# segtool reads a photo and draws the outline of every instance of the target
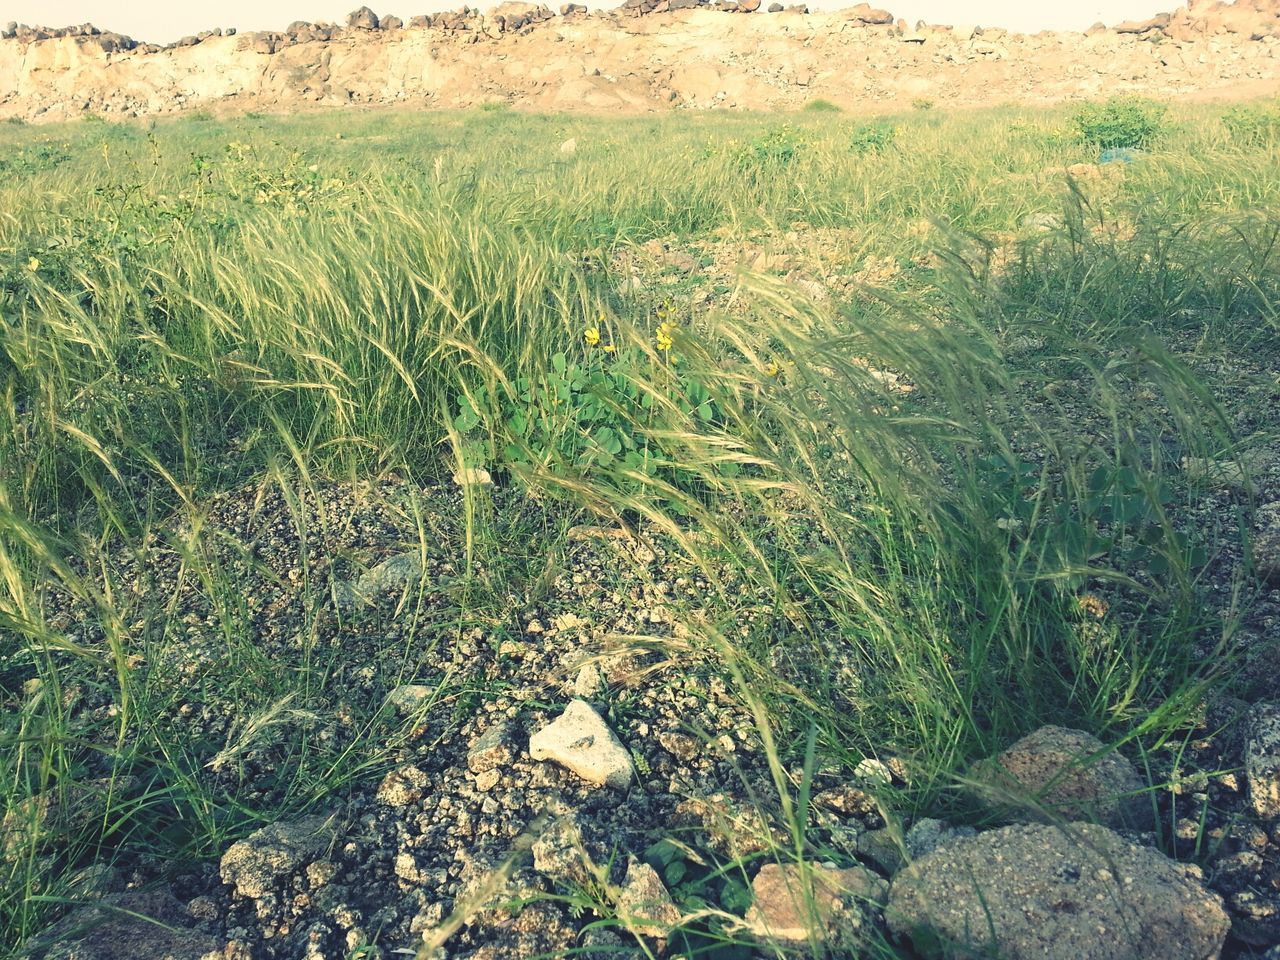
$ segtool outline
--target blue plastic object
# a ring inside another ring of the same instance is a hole
[[[1103,150],[1099,157],[1099,164],[1106,164],[1116,162],[1122,162],[1128,164],[1133,163],[1138,157],[1138,153],[1134,149],[1126,147],[1116,147]]]

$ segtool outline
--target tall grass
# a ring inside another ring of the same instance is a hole
[[[1269,154],[1222,141],[1211,124],[1189,122],[1122,178],[1062,172],[1093,157],[1069,138],[1065,116],[1003,113],[895,118],[882,150],[853,150],[854,123],[815,117],[610,122],[486,113],[422,117],[401,114],[0,131],[13,162],[0,196],[0,688],[10,707],[0,759],[0,806],[16,850],[0,875],[0,914],[12,948],[39,929],[79,865],[145,845],[171,857],[210,856],[253,824],[312,804],[384,763],[390,718],[366,703],[355,741],[338,750],[302,742],[268,803],[211,782],[207,766],[235,766],[237,740],[304,715],[339,657],[307,645],[288,677],[255,659],[251,613],[234,584],[235,552],[204,533],[211,496],[258,482],[289,501],[308,580],[318,526],[341,523],[303,508],[326,481],[390,476],[445,482],[460,466],[487,467],[505,484],[661,537],[709,571],[731,571],[771,608],[742,635],[738,600],[726,590],[690,626],[727,659],[773,748],[781,793],[810,733],[824,767],[849,771],[869,755],[904,757],[912,773],[905,808],[964,811],[955,783],[970,762],[1045,721],[1087,727],[1113,743],[1158,744],[1185,725],[1207,686],[1224,681],[1235,612],[1207,614],[1200,599],[1207,567],[1222,545],[1178,522],[1205,492],[1179,478],[1180,459],[1231,450],[1232,422],[1184,361],[1197,344],[1229,352],[1274,349],[1277,187]],[[766,277],[741,276],[729,309],[674,303],[611,272],[612,253],[655,237],[742,237],[839,226],[852,259],[874,253],[907,266],[896,280],[838,307]],[[240,725],[216,749],[175,722],[182,691],[154,665],[184,639],[160,609],[139,610],[120,571],[144,570],[177,519],[183,577],[205,597],[228,657],[209,681],[243,691]],[[571,436],[579,423],[517,384],[551,384],[570,360],[608,369],[607,420],[646,450],[646,465],[530,447],[508,415],[522,404]],[[510,551],[485,503],[467,499],[470,573]],[[108,704],[110,738],[72,726],[65,690],[86,683]],[[94,817],[27,817],[34,805],[68,795],[92,767]],[[74,640],[55,614],[63,597],[93,612],[93,628]],[[467,589],[456,618],[490,617],[488,585]],[[1117,615],[1099,620],[1081,597],[1105,590]],[[612,357],[582,342],[602,316]],[[1192,659],[1196,642],[1221,637],[1221,659]],[[549,523],[530,552],[551,547],[565,524]],[[461,436],[459,396],[480,409]],[[1059,218],[1044,234],[1024,227],[1036,213]],[[674,324],[669,351],[653,338],[659,321]],[[568,134],[580,144],[570,157],[555,147]],[[412,674],[410,655],[387,672]]]

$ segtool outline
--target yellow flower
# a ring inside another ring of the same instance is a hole
[[[770,360],[765,369],[766,375],[772,378],[775,378],[779,376],[781,372],[781,368],[779,364],[776,360]]]
[[[584,332],[584,339],[588,346],[593,347],[599,345],[601,338],[599,328],[594,326],[587,328]]]
[[[602,350],[606,353],[612,354],[616,352],[617,348],[615,344],[607,344],[602,347]]]
[[[672,336],[676,329],[675,324],[669,321],[665,321],[658,326],[655,338],[657,348],[662,351],[668,351],[672,348],[674,340]]]
[[[27,269],[33,273],[39,270],[41,264],[40,260],[32,256],[27,263]]]

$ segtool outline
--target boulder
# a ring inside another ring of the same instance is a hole
[[[832,866],[766,863],[754,878],[752,886],[753,902],[745,917],[746,929],[754,939],[786,948],[805,948],[815,940],[834,950],[854,950],[873,926],[889,884],[861,865],[838,870]]]
[[[1255,706],[1247,717],[1245,748],[1245,770],[1251,805],[1255,814],[1265,820],[1280,820],[1280,703],[1263,703]]]
[[[269,895],[280,880],[319,856],[329,844],[333,835],[333,819],[324,815],[314,815],[295,821],[269,824],[228,848],[220,862],[220,874],[223,882],[233,887],[239,896],[256,899]]]
[[[1162,30],[1169,25],[1172,18],[1170,13],[1162,13],[1145,20],[1131,20],[1120,23],[1114,29],[1116,33],[1123,34],[1139,35],[1158,30]]]
[[[867,3],[860,3],[847,11],[848,19],[852,21],[868,25],[886,25],[894,23],[894,15],[886,10],[872,7]]]
[[[769,5],[766,12],[773,13],[783,12],[784,7],[781,3],[775,2]]]
[[[403,29],[404,23],[400,18],[393,15],[388,15],[381,18],[379,25],[379,29],[386,31],[393,31]]]
[[[408,28],[413,29],[428,29],[431,25],[431,17],[427,15],[417,15],[410,18],[408,22]]]
[[[751,13],[757,11],[761,4],[761,0],[738,0],[738,10],[745,13]]]
[[[0,39],[12,39],[16,37],[18,26],[17,22],[8,22],[0,32]]]
[[[568,16],[576,14],[583,14],[587,13],[587,8],[585,5],[576,3],[565,3],[560,8],[560,14],[563,16]]]
[[[634,778],[634,768],[629,753],[592,707],[582,699],[573,699],[559,718],[533,735],[530,741],[530,754],[534,760],[550,760],[566,768],[588,783],[598,787],[608,786],[618,789],[626,789]]]
[[[379,18],[368,6],[364,6],[348,14],[347,27],[354,29],[375,30],[379,29]]]
[[[1116,752],[1106,752],[1105,744],[1086,732],[1055,726],[1044,726],[1023,738],[996,757],[980,762],[971,771],[972,791],[990,806],[1010,819],[1093,819],[1111,826],[1143,827],[1149,825],[1151,810],[1144,783],[1130,763]]]
[[[1202,886],[1198,869],[1171,861],[1153,849],[1134,845],[1103,826],[1077,822],[1065,828],[1043,825],[1010,826],[947,844],[899,871],[892,884],[885,916],[892,931],[919,944],[964,944],[966,956],[996,955],[1012,960],[1217,960],[1231,923],[1219,897]]]

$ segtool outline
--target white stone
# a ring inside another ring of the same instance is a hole
[[[533,735],[530,741],[530,754],[534,760],[550,760],[564,767],[594,786],[609,786],[624,790],[634,779],[634,768],[629,753],[592,707],[583,700],[574,698],[559,718]]]

